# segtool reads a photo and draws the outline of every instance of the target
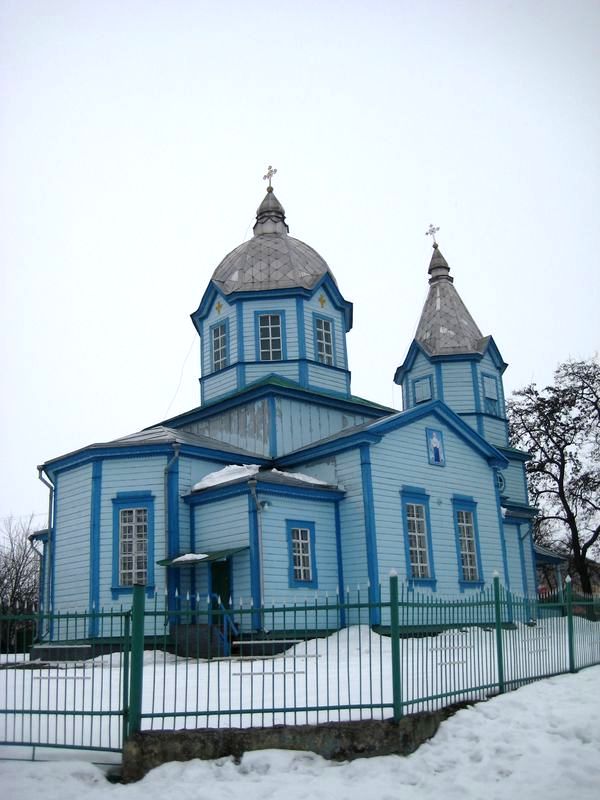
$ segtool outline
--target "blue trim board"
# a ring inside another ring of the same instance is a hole
[[[436,590],[436,583],[432,538],[432,533],[429,504],[429,495],[424,488],[408,486],[403,486],[400,492],[401,502],[401,509],[404,537],[404,547],[407,582],[410,587],[426,587]],[[407,509],[408,504],[423,505],[425,514],[426,534],[428,557],[429,578],[416,577],[412,575]]]
[[[269,429],[269,454],[272,459],[276,458],[278,450],[277,439],[277,413],[275,397],[271,395],[268,399]]]
[[[483,438],[484,432],[483,421],[481,417],[482,407],[479,387],[478,370],[476,361],[471,361],[471,368],[473,392],[475,410],[477,415],[476,418],[477,431]]]
[[[176,557],[180,552],[179,521],[179,460],[175,459],[167,471],[167,522],[168,536],[167,545],[169,558]],[[180,592],[181,571],[177,569],[167,568],[167,591],[169,608],[174,601],[175,594]]]
[[[58,473],[72,469],[91,462],[97,459],[123,459],[154,456],[171,456],[173,451],[171,442],[162,444],[132,445],[92,445],[48,462],[43,466],[50,479],[55,480]],[[262,465],[269,463],[269,459],[256,454],[245,454],[234,451],[226,451],[186,444],[180,444],[180,454],[189,456],[193,458],[218,461],[230,464],[235,457],[236,463],[257,463]]]
[[[308,365],[306,360],[307,356],[306,349],[305,324],[304,311],[304,300],[298,296],[296,299],[296,313],[298,340],[299,358],[299,381],[302,387],[308,387]]]
[[[436,362],[434,365],[436,385],[436,396],[440,401],[444,402],[444,391],[443,382],[442,365],[440,362]]]
[[[262,604],[261,589],[261,577],[260,550],[258,528],[258,514],[253,496],[249,491],[247,499],[248,505],[249,533],[250,559],[250,572],[252,603],[256,610],[253,614],[253,627],[258,630],[261,627],[259,610]]]
[[[339,501],[336,501],[334,509],[335,519],[336,553],[337,557],[338,577],[338,603],[342,603],[344,596],[344,583],[343,560],[342,542],[341,533],[341,522],[339,505]],[[340,627],[345,627],[346,623],[346,610],[343,605],[340,609]]]
[[[379,599],[379,573],[377,551],[376,530],[370,453],[370,446],[363,443],[360,447],[360,459],[365,530],[368,574],[372,601],[377,603]],[[370,624],[380,624],[381,612],[379,607],[372,607],[370,611]]]
[[[195,511],[193,507],[188,508],[189,514],[190,547],[190,553],[196,553],[196,532]],[[190,569],[190,592],[193,598],[197,594],[196,580],[196,569]]]
[[[502,515],[501,495],[500,493],[499,480],[500,470],[494,468],[493,473],[493,479],[495,491],[496,503],[502,554],[504,577],[505,587],[510,590],[510,576],[508,562],[506,540],[505,534],[504,519]]]
[[[517,530],[517,534],[521,564],[521,574],[523,595],[527,598],[529,594],[527,576],[527,572],[525,560],[525,555],[523,543],[523,539],[521,535],[521,524],[516,525]]]
[[[257,481],[257,489],[261,494],[282,496],[321,502],[335,502],[346,496],[344,491],[336,489],[321,489],[312,484],[307,484],[306,487],[266,481],[262,481],[260,472],[254,476]],[[235,483],[206,489],[200,492],[189,494],[183,497],[184,502],[192,506],[215,502],[227,498],[249,493],[248,479],[244,478]]]
[[[288,546],[288,582],[290,588],[303,588],[318,589],[318,584],[317,563],[315,529],[315,525],[314,521],[309,521],[286,519],[286,535]],[[298,580],[294,576],[294,569],[292,539],[291,533],[293,528],[306,528],[309,532],[309,546],[311,569],[311,581]]]
[[[266,309],[254,310],[255,356],[256,362],[261,364],[280,363],[287,360],[287,340],[286,317],[285,309],[278,309]],[[279,316],[280,320],[281,358],[277,359],[262,360],[261,357],[259,323],[260,316]]]
[[[240,391],[245,384],[245,371],[244,360],[245,362],[244,345],[243,316],[243,306],[239,304],[236,308],[237,355],[236,374],[237,387]]]
[[[343,312],[347,331],[352,328],[353,320],[353,304],[345,300],[330,274],[326,273],[311,290],[300,287],[292,287],[281,289],[250,291],[237,291],[226,296],[221,292],[212,280],[206,290],[196,311],[191,314],[192,321],[197,329],[199,320],[207,316],[210,312],[214,300],[218,294],[228,305],[239,304],[247,301],[270,298],[274,299],[296,297],[310,299],[318,292],[325,289],[333,306]]]
[[[88,625],[88,633],[89,637],[98,636],[99,630],[99,619],[98,614],[100,606],[100,579],[99,575],[100,553],[100,517],[102,482],[102,460],[95,460],[92,466],[90,521],[90,552],[89,575],[89,590],[88,607],[91,614]]]
[[[477,519],[477,505],[473,498],[459,495],[452,496],[453,515],[457,558],[458,580],[461,593],[467,588],[481,588],[484,584],[484,577],[480,550],[478,522]],[[473,522],[478,576],[478,580],[465,580],[463,576],[462,567],[462,561],[460,543],[460,534],[458,526],[458,515],[457,511],[471,511]]]
[[[209,337],[208,349],[209,357],[209,368],[208,373],[211,375],[218,374],[224,369],[231,366],[231,346],[229,320],[228,316],[219,319],[209,326]],[[214,368],[214,345],[213,334],[214,330],[222,325],[225,330],[225,365],[216,371]]]
[[[155,536],[154,527],[154,495],[149,491],[139,491],[119,492],[112,498],[113,514],[112,567],[112,581],[111,592],[113,601],[124,595],[132,595],[132,586],[120,586],[119,581],[119,561],[120,527],[119,522],[120,510],[124,508],[146,508],[148,513],[147,556],[147,572],[146,595],[151,598],[154,594],[154,540]]]

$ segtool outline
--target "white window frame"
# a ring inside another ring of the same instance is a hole
[[[479,574],[477,554],[476,534],[474,512],[470,510],[458,508],[456,511],[456,522],[458,530],[461,561],[462,580],[470,582],[479,581]]]
[[[293,579],[298,582],[307,583],[312,582],[313,578],[311,543],[311,530],[306,527],[292,527],[291,532]]]
[[[227,366],[227,326],[225,322],[221,322],[212,327],[212,365],[213,371],[221,370]]]
[[[148,574],[148,546],[149,514],[147,506],[137,507],[119,508],[119,585],[124,586],[132,586],[136,584],[146,585]]]
[[[421,579],[427,579],[431,577],[430,573],[428,543],[427,518],[425,506],[420,503],[406,502],[405,509],[407,525],[409,557],[412,578]]]
[[[279,313],[259,314],[258,319],[259,361],[279,361],[283,359],[283,328],[282,315]],[[278,341],[278,345],[274,344]]]
[[[331,320],[320,317],[315,317],[315,325],[317,349],[317,360],[325,365],[334,366],[333,336],[333,326]]]

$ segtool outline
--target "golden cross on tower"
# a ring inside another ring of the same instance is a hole
[[[267,191],[272,192],[272,188],[271,181],[273,176],[277,173],[277,169],[269,165],[267,171],[267,173],[263,176],[263,180],[268,180],[269,182]]]
[[[432,224],[430,224],[429,228],[424,235],[428,236],[432,236],[433,244],[435,246],[437,246],[436,237],[436,233],[440,230],[439,226],[436,227]]]

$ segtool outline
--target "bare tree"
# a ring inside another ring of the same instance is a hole
[[[531,453],[531,459],[527,464],[528,483],[533,502],[540,510],[535,532],[536,540],[543,544],[559,544],[570,556],[573,568],[578,575],[584,592],[591,593],[592,587],[588,560],[598,552],[600,543],[600,366],[596,358],[585,361],[569,361],[559,366],[555,373],[553,384],[540,390],[534,383],[516,392],[507,404],[512,444]]]
[[[39,559],[32,548],[28,538],[32,531],[33,515],[28,520],[24,521],[9,517],[4,519],[0,526],[0,605],[6,612],[32,606],[38,598]]]

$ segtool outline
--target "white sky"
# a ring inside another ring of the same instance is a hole
[[[501,2],[409,0],[357,2],[230,2],[126,0],[0,0],[0,214],[2,419],[0,517],[45,511],[47,491],[37,481],[35,465],[78,447],[129,433],[199,404],[199,346],[190,319],[220,259],[248,236],[266,186],[261,179],[268,163],[278,167],[274,190],[286,209],[291,234],[315,247],[330,264],[344,296],[355,303],[355,326],[348,338],[353,393],[399,407],[400,393],[391,380],[411,341],[426,294],[430,244],[423,234],[431,221],[441,228],[438,238],[460,293],[484,334],[492,334],[510,366],[504,380],[508,392],[532,380],[548,382],[557,363],[569,357],[590,357],[598,348],[598,268],[595,257],[600,199],[600,3],[590,0]]]

